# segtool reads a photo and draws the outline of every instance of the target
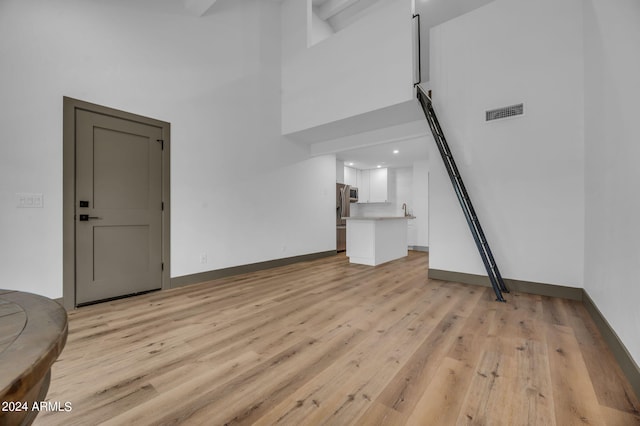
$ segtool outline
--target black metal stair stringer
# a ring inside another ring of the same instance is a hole
[[[498,301],[505,302],[502,292],[508,293],[509,292],[500,273],[474,208],[447,142],[441,127],[438,121],[430,98],[419,85],[416,85],[417,91],[417,98],[421,105],[437,146],[442,158],[471,232],[483,262],[493,289],[496,295]]]

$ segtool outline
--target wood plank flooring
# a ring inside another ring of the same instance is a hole
[[[581,302],[517,293],[507,294],[508,304],[497,303],[491,289],[427,279],[428,254],[411,251],[409,257],[375,267],[352,265],[341,255],[78,309],[70,313],[68,344],[54,367],[48,401],[72,403],[72,411],[41,412],[35,425],[141,425],[145,424],[272,425],[640,425],[640,404]]]

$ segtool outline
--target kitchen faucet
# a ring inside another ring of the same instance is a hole
[[[402,208],[404,211],[404,215],[405,217],[408,216],[407,211],[407,207],[406,203],[404,203],[402,204]]]

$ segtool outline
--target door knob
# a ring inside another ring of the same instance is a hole
[[[86,214],[82,214],[80,215],[79,216],[79,221],[80,221],[99,220],[103,218],[95,216],[90,216]]]

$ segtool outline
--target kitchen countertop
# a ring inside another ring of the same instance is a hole
[[[416,217],[412,215],[407,215],[409,216],[360,216],[344,217],[341,219],[352,220],[382,220],[403,219],[415,219]]]

